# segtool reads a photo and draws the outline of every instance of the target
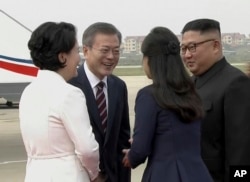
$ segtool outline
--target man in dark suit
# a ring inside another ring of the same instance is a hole
[[[206,115],[202,123],[202,139],[201,143],[202,151],[202,156],[215,182],[229,182],[229,172],[230,166],[250,165],[250,106],[250,79],[242,72],[228,63],[223,55],[223,51],[221,39],[220,25],[217,21],[209,19],[198,19],[190,22],[185,25],[182,31],[182,35],[181,52],[183,60],[187,67],[193,75],[197,90],[202,99]]]
[[[112,74],[113,69],[115,68],[118,62],[120,54],[121,34],[116,27],[108,23],[98,22],[91,25],[84,31],[82,39],[83,51],[85,60],[84,64],[79,67],[78,72],[78,76],[69,81],[70,83],[82,89],[85,95],[90,119],[96,139],[99,143],[100,155],[100,178],[104,177],[106,182],[129,182],[131,179],[131,169],[123,167],[122,163],[123,155],[122,150],[126,148],[130,148],[129,137],[130,139],[130,129],[129,116],[127,92],[127,88],[125,82]],[[104,84],[103,89],[105,97],[101,107],[103,110],[100,117],[99,104],[96,100],[98,90],[97,86],[100,81]],[[104,119],[102,113],[106,113]]]

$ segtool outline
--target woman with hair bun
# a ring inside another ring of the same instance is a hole
[[[203,112],[201,100],[196,91],[193,83],[183,64],[180,54],[180,44],[175,34],[165,27],[156,27],[145,37],[140,50],[143,54],[143,68],[148,78],[152,80],[152,84],[140,89],[137,95],[135,106],[135,123],[132,144],[130,149],[124,149],[125,156],[123,162],[125,166],[135,168],[147,160],[147,164],[142,178],[142,182],[213,182],[205,165],[202,160],[200,153],[200,123],[203,116]]]

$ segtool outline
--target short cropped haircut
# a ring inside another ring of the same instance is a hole
[[[118,39],[119,39],[119,43],[121,44],[122,38],[121,32],[113,25],[109,23],[102,22],[98,22],[89,26],[84,32],[82,38],[82,45],[88,46],[92,46],[94,42],[95,35],[99,33],[105,34],[108,35],[117,35]]]
[[[191,21],[186,24],[182,30],[181,34],[182,33],[183,34],[188,31],[199,31],[202,33],[200,34],[205,33],[212,31],[216,31],[215,30],[219,32],[219,34],[221,34],[220,25],[221,24],[217,21],[212,19],[197,19],[192,21]]]

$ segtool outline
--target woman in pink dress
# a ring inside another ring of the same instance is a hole
[[[75,28],[72,24],[63,22],[59,23],[47,22],[38,27],[32,34],[28,44],[32,60],[36,66],[40,69],[38,73],[37,78],[24,89],[20,102],[19,112],[21,132],[28,157],[26,171],[25,182],[85,182],[98,180],[99,167],[99,146],[93,135],[85,102],[85,97],[81,90],[67,83],[68,80],[77,75],[77,67],[80,60],[78,43],[76,37],[76,32]]]

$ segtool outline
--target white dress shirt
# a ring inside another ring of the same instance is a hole
[[[103,90],[106,98],[107,114],[108,112],[108,96],[107,91],[108,87],[107,82],[107,76],[106,76],[101,80],[94,75],[89,69],[87,64],[85,60],[84,64],[84,68],[86,73],[86,75],[90,83],[92,89],[95,96],[96,98],[97,88],[98,87],[96,87],[99,82],[102,81],[104,82],[104,85]]]

